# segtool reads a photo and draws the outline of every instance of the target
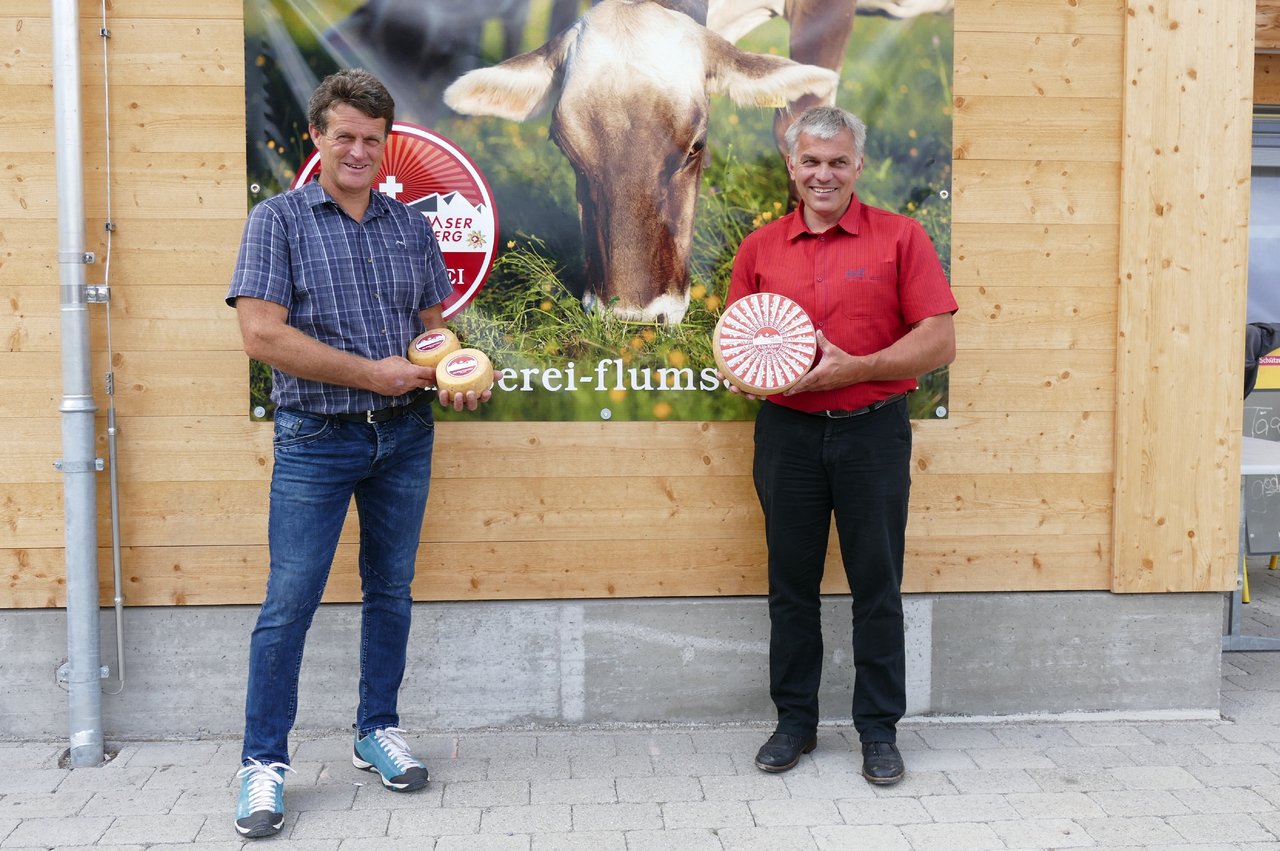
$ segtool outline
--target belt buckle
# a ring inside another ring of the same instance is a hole
[[[856,415],[854,411],[834,410],[828,409],[823,411],[824,416],[830,419],[842,419],[851,417]]]
[[[368,410],[365,417],[366,423],[371,425],[379,422],[375,418],[376,410]]]

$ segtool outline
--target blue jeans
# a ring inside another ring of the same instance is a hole
[[[861,741],[896,742],[896,725],[905,711],[905,645],[901,589],[910,481],[911,429],[905,400],[901,400],[857,418],[831,419],[800,413],[769,403],[762,404],[756,418],[754,478],[765,519],[768,554],[771,695],[778,712],[777,731],[808,738],[816,733],[819,717],[818,696],[824,651],[820,618],[820,592],[833,514],[852,600],[854,678],[852,716]]]
[[[298,682],[306,634],[322,597],[343,524],[353,495],[359,516],[359,567],[363,597],[357,730],[361,734],[398,724],[397,697],[405,667],[416,556],[428,496],[434,433],[433,416],[429,405],[382,424],[355,423],[283,408],[276,411],[269,519],[270,568],[266,596],[251,637],[243,760],[289,763],[288,736],[296,718]]]

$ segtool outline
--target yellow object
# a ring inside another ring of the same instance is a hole
[[[1259,359],[1255,389],[1280,389],[1280,348]]]
[[[478,394],[494,386],[494,372],[489,358],[481,350],[470,348],[463,348],[449,354],[440,361],[436,368],[436,386],[451,393],[464,393],[472,390]]]
[[[1247,559],[1242,553],[1242,571],[1241,604],[1250,604],[1250,595],[1248,573]]]
[[[407,358],[416,365],[423,366],[435,366],[447,355],[462,348],[458,338],[450,329],[441,327],[429,330],[419,335],[413,340],[408,349]]]

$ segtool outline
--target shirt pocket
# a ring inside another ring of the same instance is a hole
[[[900,314],[897,283],[897,266],[893,260],[870,262],[860,269],[848,270],[841,282],[841,312],[847,319],[869,319]]]
[[[380,283],[395,304],[413,310],[417,309],[421,289],[426,278],[426,262],[425,247],[407,236],[398,236],[386,234],[381,258],[384,264]]]

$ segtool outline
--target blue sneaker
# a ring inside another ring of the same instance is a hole
[[[248,838],[258,838],[273,835],[280,830],[284,819],[283,797],[284,771],[293,771],[288,765],[281,763],[264,763],[251,759],[236,774],[241,780],[235,825],[238,833]]]
[[[387,727],[371,732],[362,738],[357,734],[354,745],[353,766],[378,773],[384,786],[394,791],[406,792],[421,789],[428,784],[428,771],[424,764],[413,756],[402,736],[405,731],[397,727]]]

